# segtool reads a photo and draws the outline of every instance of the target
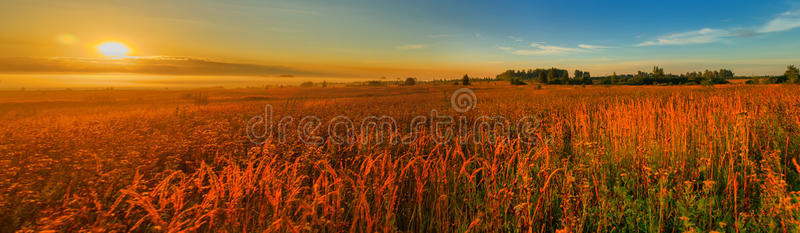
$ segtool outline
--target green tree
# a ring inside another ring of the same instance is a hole
[[[462,85],[470,85],[470,79],[468,75],[466,73],[462,78]]]
[[[729,79],[734,77],[734,73],[730,70],[725,69],[721,69],[719,72],[720,78]]]
[[[574,77],[576,79],[584,77],[584,72],[576,69],[574,72],[573,78]]]
[[[616,72],[613,72],[613,73],[611,77],[611,83],[613,84],[617,84],[617,76]]]
[[[793,65],[789,65],[784,75],[788,83],[800,83],[800,79],[798,76],[799,72],[800,73],[797,68]]]
[[[580,77],[581,79],[581,83],[584,84],[592,84],[592,82],[590,72],[583,72],[582,76]],[[576,79],[580,78],[576,76],[575,79]]]
[[[548,82],[548,77],[547,79],[548,74],[547,74],[543,71],[539,71],[538,74],[538,79],[540,83],[545,84]]]
[[[653,77],[657,79],[662,78],[665,76],[663,69],[664,68],[657,67],[659,66],[654,66],[653,73]]]

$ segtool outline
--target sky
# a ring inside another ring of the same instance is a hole
[[[800,2],[794,1],[484,1],[417,0],[397,1],[371,0],[259,0],[215,1],[200,0],[76,1],[11,0],[0,3],[0,88],[138,85],[146,88],[183,84],[231,86],[297,82],[311,78],[318,80],[394,79],[412,76],[422,79],[453,79],[466,73],[478,77],[491,77],[506,70],[555,67],[586,70],[596,76],[617,73],[632,73],[660,66],[670,73],[727,68],[740,75],[780,75],[788,64],[800,64],[800,39]],[[122,56],[111,56],[97,47],[107,42],[119,42],[130,50]]]

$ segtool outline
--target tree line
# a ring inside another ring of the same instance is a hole
[[[789,65],[783,76],[736,77],[733,71],[726,69],[701,71],[678,74],[665,73],[663,68],[655,66],[651,72],[639,71],[635,74],[623,74],[619,75],[615,72],[611,75],[596,77],[592,77],[589,71],[574,70],[573,75],[566,69],[553,68],[545,69],[541,68],[522,70],[508,70],[498,75],[493,79],[489,77],[473,79],[466,74],[459,80],[433,80],[428,82],[451,82],[455,85],[471,85],[471,80],[482,81],[489,81],[500,80],[509,81],[513,85],[525,85],[529,82],[535,82],[542,84],[589,85],[593,84],[612,85],[708,85],[729,83],[728,79],[749,79],[746,84],[765,84],[788,83],[800,84],[800,71],[793,65]],[[403,80],[398,79],[395,83],[402,86],[412,86],[420,82],[414,77],[408,77]],[[360,83],[369,86],[378,86],[387,85],[393,82],[373,80]],[[310,81],[300,84],[301,87],[311,87],[316,85]],[[321,86],[326,87],[328,82],[322,81]]]
[[[735,77],[733,72],[727,69],[713,70],[708,70],[696,72],[688,72],[684,74],[677,74],[679,75],[665,73],[663,69],[655,65],[652,72],[647,72],[639,71],[635,74],[619,75],[615,73],[609,76],[602,77],[598,77],[597,80],[599,84],[604,84],[635,85],[696,85],[700,84],[704,85],[721,84],[729,83],[728,79],[731,79]]]
[[[770,76],[752,77],[745,83],[750,84],[776,84],[785,83],[800,84],[800,77],[798,77],[799,72],[798,68],[793,65],[789,65],[786,70],[782,76]]]
[[[592,78],[590,73],[578,70],[575,70],[574,75],[570,78],[568,70],[555,68],[545,69],[538,68],[540,69],[516,70],[508,70],[496,76],[496,79],[501,80],[507,80],[513,83],[523,81],[538,81],[539,83],[548,84],[592,84]]]
[[[730,70],[725,69],[715,70],[707,70],[699,72],[689,72],[677,75],[665,73],[662,67],[655,66],[652,72],[647,72],[639,71],[635,74],[628,74],[618,75],[615,73],[608,76],[594,77],[587,71],[575,70],[571,78],[567,70],[555,68],[546,69],[508,70],[496,76],[497,80],[508,80],[513,82],[524,81],[535,81],[544,84],[561,84],[584,85],[596,84],[615,85],[681,85],[704,84],[717,84],[728,83],[727,79],[734,78],[734,73]]]

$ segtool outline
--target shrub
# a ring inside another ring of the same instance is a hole
[[[406,79],[403,84],[408,86],[412,86],[416,84],[416,79],[417,78],[410,77],[406,78]]]
[[[313,87],[314,85],[314,83],[310,81],[306,82],[304,82],[299,85],[302,87]]]
[[[370,80],[372,81],[368,81],[364,83],[364,85],[369,86],[381,86],[385,85],[385,83],[381,81],[375,80]]]
[[[510,80],[510,84],[513,85],[525,85],[528,84],[523,81],[517,78],[514,78]]]

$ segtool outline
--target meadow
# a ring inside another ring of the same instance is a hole
[[[469,86],[424,83],[413,86],[331,87],[181,90],[5,91],[0,94],[0,232],[58,231],[63,232],[541,232],[800,232],[800,164],[800,88],[795,85],[637,86],[511,86],[505,82],[475,82]],[[472,119],[500,114],[512,122],[531,115],[542,123],[533,130],[514,132],[531,136],[533,143],[517,138],[491,138],[492,143],[476,143],[460,136],[440,144],[424,133],[412,143],[399,144],[367,142],[373,131],[351,143],[337,144],[328,139],[318,146],[304,143],[290,131],[285,142],[269,139],[260,144],[252,143],[246,132],[248,120],[263,113],[265,104],[272,105],[275,116],[315,116],[324,120],[343,115],[355,119],[376,115],[390,115],[402,126],[431,111]],[[474,109],[462,113],[451,109],[451,93],[462,86],[472,89],[478,99]]]

